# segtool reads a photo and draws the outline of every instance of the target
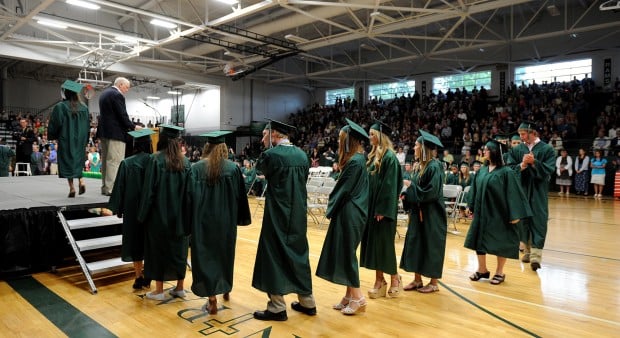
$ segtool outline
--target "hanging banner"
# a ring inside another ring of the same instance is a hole
[[[603,71],[604,69],[604,74],[603,78],[604,80],[603,82],[605,87],[611,83],[611,58],[607,58],[605,59],[604,60],[604,64]]]

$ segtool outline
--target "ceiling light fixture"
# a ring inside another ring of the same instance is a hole
[[[224,54],[225,55],[231,57],[238,58],[242,58],[245,56],[239,53],[229,51],[225,51]]]
[[[58,22],[54,21],[44,20],[38,20],[37,23],[45,26],[62,29],[67,29],[68,27],[68,25]]]
[[[176,24],[171,22],[158,19],[152,19],[150,22],[151,24],[162,27],[172,29],[177,28],[177,26]]]
[[[181,93],[182,92],[178,91],[170,90],[172,91],[168,91],[167,93],[173,95],[181,95]]]
[[[554,4],[547,6],[547,10],[550,16],[559,16],[561,14],[558,8]]]
[[[284,38],[291,41],[299,43],[304,43],[309,41],[310,40],[291,34],[286,34]]]
[[[370,51],[376,51],[377,49],[377,48],[371,45],[365,44],[367,43],[362,43],[360,46],[360,48]]]
[[[370,15],[370,17],[383,23],[391,23],[395,21],[395,19],[383,13],[379,12],[372,12]]]
[[[115,36],[115,38],[114,39],[121,42],[132,43],[137,43],[138,41],[137,39],[129,36],[119,35],[120,36]]]
[[[66,3],[77,6],[93,10],[97,10],[100,9],[100,6],[96,4],[80,0],[66,0]]]
[[[220,2],[225,4],[232,5],[238,4],[238,0],[217,0]]]
[[[158,100],[161,98],[157,96],[147,96],[146,99],[157,100]]]

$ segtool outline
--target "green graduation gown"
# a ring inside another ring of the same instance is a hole
[[[138,221],[144,222],[146,231],[145,252],[145,278],[159,281],[180,280],[185,278],[188,249],[188,238],[184,226],[186,222],[183,211],[184,198],[186,194],[186,185],[189,177],[190,163],[187,158],[184,159],[185,169],[179,172],[171,172],[166,169],[164,153],[157,153],[150,156],[146,169],[142,196],[138,213]]]
[[[237,233],[237,225],[249,225],[251,221],[250,211],[241,170],[235,163],[228,160],[223,161],[223,166],[219,180],[213,185],[209,185],[207,181],[207,171],[208,161],[202,160],[192,165],[190,179],[187,191],[188,196],[186,206],[190,215],[192,275],[193,281],[191,289],[196,295],[204,297],[227,293],[231,291],[233,283],[233,269],[235,261],[235,252]]]
[[[12,158],[16,155],[14,151],[12,149],[5,145],[0,145],[0,177],[8,177],[9,173],[8,168],[11,163]]]
[[[511,168],[505,166],[497,168],[490,172],[488,166],[483,166],[478,173],[468,195],[470,209],[473,210],[474,216],[465,240],[464,246],[470,249],[506,258],[518,259],[519,233],[517,224],[511,224],[510,221],[518,219],[524,219],[532,215],[524,194],[517,176]]]
[[[542,249],[544,246],[547,230],[548,214],[548,201],[549,183],[551,176],[555,170],[555,163],[556,159],[555,150],[547,143],[541,141],[533,147],[532,152],[534,154],[535,162],[533,166],[529,165],[525,170],[520,171],[520,165],[524,155],[529,153],[528,147],[523,143],[510,149],[507,163],[512,167],[515,172],[520,174],[522,188],[529,203],[533,216],[519,223],[523,226],[521,240],[527,243],[530,238],[532,247]]]
[[[459,185],[459,176],[451,173],[448,173],[445,184],[450,185]]]
[[[403,186],[401,167],[393,151],[388,149],[381,160],[381,171],[369,174],[369,207],[367,224],[364,230],[361,243],[360,265],[369,269],[382,271],[391,275],[397,274],[396,253],[394,243],[398,206],[398,198]],[[383,219],[378,222],[374,216],[383,215]],[[374,163],[367,170],[374,171]]]
[[[307,198],[306,183],[309,172],[309,163],[308,158],[302,150],[290,144],[280,144],[262,153],[257,162],[257,169],[264,174],[268,182],[266,194],[265,208],[253,274],[252,286],[257,289],[275,295],[282,295],[292,293],[309,296],[312,292],[312,279],[309,261],[309,249],[307,237]]]
[[[57,154],[58,164],[58,172],[60,178],[81,178],[86,158],[85,148],[88,142],[90,127],[90,117],[88,107],[78,102],[78,111],[74,114],[71,110],[69,101],[61,101],[55,105],[51,114],[48,126],[48,139],[58,141],[59,147]]]
[[[316,272],[317,276],[338,284],[360,288],[358,261],[356,254],[363,230],[367,221],[368,203],[369,194],[368,189],[368,174],[366,169],[364,155],[355,153],[346,164],[329,198],[326,217],[330,219],[330,224],[325,239]]]
[[[245,191],[248,192],[252,186],[256,177],[256,172],[254,168],[252,167],[248,168],[244,166],[241,170],[243,175],[245,176],[244,179]]]
[[[131,262],[134,261],[142,261],[144,257],[145,228],[143,223],[137,220],[139,203],[143,188],[146,167],[150,158],[150,154],[146,153],[139,153],[123,160],[120,164],[110,199],[108,208],[123,219],[121,257],[123,261]]]
[[[441,163],[437,160],[431,160],[420,177],[419,171],[415,173],[411,184],[404,193],[403,206],[410,214],[408,228],[400,263],[400,267],[406,271],[418,273],[424,276],[432,278],[441,278],[443,267],[446,243],[447,221],[443,193],[444,172]]]

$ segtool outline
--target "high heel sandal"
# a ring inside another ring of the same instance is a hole
[[[362,296],[361,298],[357,299],[351,299],[345,308],[341,310],[341,313],[345,315],[353,315],[359,312],[365,312],[367,303],[365,298]]]
[[[386,297],[387,289],[387,283],[385,280],[381,282],[383,283],[379,289],[375,288],[369,290],[368,292],[369,298],[374,299],[382,297]]]
[[[84,185],[80,185],[79,188],[79,195],[80,195],[84,194],[86,190],[86,186]]]
[[[74,198],[76,193],[75,191],[70,191],[68,195],[69,198]]]
[[[388,293],[392,298],[396,298],[400,296],[404,290],[403,291],[402,278],[399,274],[398,279],[398,286],[396,287],[392,286],[388,291]]]
[[[333,305],[332,308],[336,310],[342,310],[347,307],[352,298],[350,297],[343,297],[340,303]]]
[[[403,290],[406,291],[414,291],[423,287],[424,286],[422,281],[417,282],[415,281],[414,281],[403,287]]]
[[[218,309],[217,306],[217,299],[213,300],[209,299],[207,303],[206,304],[202,306],[201,310],[204,312],[208,312],[208,313],[213,315],[217,314]]]

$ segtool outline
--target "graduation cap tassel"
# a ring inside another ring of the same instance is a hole
[[[505,164],[504,161],[503,153],[502,148],[500,143],[499,147],[501,162],[503,166]]]
[[[349,142],[349,134],[347,131],[345,138],[345,154],[348,154],[349,152],[350,147]]]
[[[268,134],[269,134],[269,148],[272,148],[273,147],[272,138],[272,131],[271,124],[270,122]]]

